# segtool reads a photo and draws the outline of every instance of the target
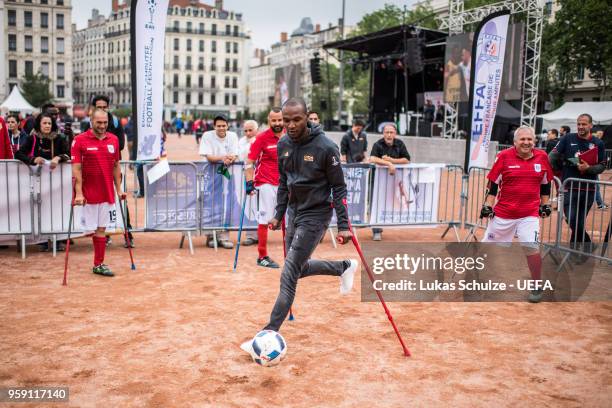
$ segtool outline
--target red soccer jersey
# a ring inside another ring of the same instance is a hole
[[[249,150],[248,159],[258,162],[255,170],[254,179],[255,186],[259,186],[263,184],[270,184],[275,186],[279,185],[278,159],[277,156],[277,146],[279,139],[274,133],[271,128],[258,134],[255,140],[251,145]]]
[[[103,138],[98,139],[90,128],[88,131],[80,135],[74,139],[71,151],[72,163],[81,163],[82,167],[82,192],[88,204],[111,203],[115,203],[115,194],[113,174],[113,170],[115,163],[121,159],[118,140],[116,136],[111,133],[107,132]]]
[[[540,192],[540,185],[550,183],[553,178],[553,172],[549,162],[548,157],[544,151],[535,149],[531,158],[526,160],[520,157],[515,148],[509,148],[499,153],[487,178],[500,186],[497,198],[497,202],[494,207],[495,215],[505,219],[516,219],[531,216],[539,216]]]

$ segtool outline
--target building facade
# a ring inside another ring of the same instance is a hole
[[[222,1],[216,0],[214,6],[202,3],[197,0],[170,0],[166,26],[164,68],[164,118],[168,120],[177,115],[200,117],[223,113],[234,119],[246,108],[246,85],[248,49],[248,37],[242,15],[236,12],[224,10]],[[75,53],[79,52],[79,61],[74,62],[81,72],[79,86],[79,102],[84,103],[98,88],[108,95],[114,107],[131,107],[132,94],[130,52],[130,2],[113,0],[111,14],[105,21],[97,20],[85,29],[78,32],[79,40],[75,45]],[[82,61],[80,56],[90,61]]]
[[[73,95],[75,104],[86,105],[90,102],[93,96],[99,94],[106,94],[108,90],[106,74],[107,74],[106,41],[105,37],[106,31],[106,18],[96,9],[92,9],[92,18],[88,20],[87,28],[80,30],[73,29],[73,76],[74,90]]]
[[[39,72],[46,76],[50,79],[50,89],[56,103],[61,106],[72,107],[72,36],[71,15],[72,11],[71,0],[4,0],[3,19],[3,40],[6,52],[2,61],[4,68],[3,82],[0,86],[4,87],[3,92],[7,96],[13,86],[18,85],[26,74],[35,74]]]

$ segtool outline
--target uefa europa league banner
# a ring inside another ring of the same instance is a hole
[[[137,160],[151,160],[159,157],[161,149],[161,135],[163,104],[164,45],[168,0],[131,0],[131,64],[133,121],[138,143]]]
[[[475,33],[472,51],[470,94],[470,141],[469,152],[466,148],[466,155],[465,172],[471,167],[488,167],[488,154],[492,130],[500,93],[509,20],[509,11],[501,11],[490,15],[480,23]]]

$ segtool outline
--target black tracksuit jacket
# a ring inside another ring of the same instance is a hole
[[[308,126],[309,136],[300,143],[294,143],[287,134],[280,139],[277,146],[279,173],[279,184],[275,217],[278,221],[282,219],[288,207],[292,209],[295,226],[304,222],[329,224],[332,214],[332,207],[336,210],[339,231],[348,230],[348,216],[345,204],[346,192],[346,186],[340,160],[339,150],[335,143],[326,137],[320,126],[312,125],[309,121]]]

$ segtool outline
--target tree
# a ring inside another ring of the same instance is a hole
[[[50,79],[39,72],[35,74],[26,74],[21,81],[21,90],[23,91],[24,97],[29,103],[35,107],[39,107],[53,99],[53,96],[50,91]]]
[[[545,80],[552,85],[553,90],[558,89],[557,99],[564,94],[565,89],[573,84],[579,70],[587,69],[591,77],[600,88],[600,99],[604,99],[612,78],[612,27],[607,20],[612,13],[612,3],[606,0],[559,0],[560,7],[555,16],[555,20],[545,32],[545,41],[543,40],[542,48],[546,53],[548,69]]]
[[[351,37],[368,34],[388,28],[401,25],[403,15],[402,11],[398,6],[390,4],[385,4],[382,9],[377,10],[371,13],[365,14],[357,24],[357,28],[350,33]]]

